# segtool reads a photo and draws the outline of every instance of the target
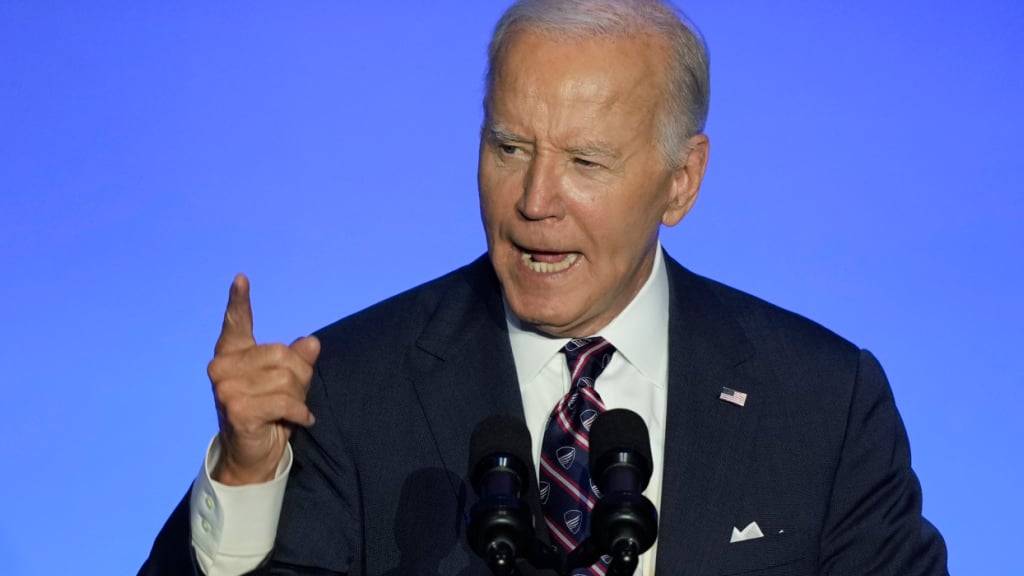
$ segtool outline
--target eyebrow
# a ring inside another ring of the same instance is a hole
[[[511,131],[498,124],[492,124],[487,126],[486,131],[491,139],[503,142],[530,142],[530,140],[524,136],[522,136]]]
[[[603,141],[586,139],[563,149],[570,154],[584,156],[597,156],[615,159],[620,156],[615,147]],[[499,124],[487,125],[486,132],[491,139],[501,142],[509,142],[532,143],[531,139],[516,133]]]
[[[619,157],[619,154],[614,147],[607,143],[600,141],[590,140],[586,140],[576,145],[570,146],[565,150],[571,154],[582,156],[594,156],[605,157],[614,159]]]

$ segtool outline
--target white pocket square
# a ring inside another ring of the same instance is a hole
[[[756,522],[751,522],[741,531],[734,527],[731,534],[730,543],[733,543],[760,538],[764,536],[764,535]]]

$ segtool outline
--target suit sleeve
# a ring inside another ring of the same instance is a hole
[[[202,574],[194,555],[191,539],[189,508],[189,503],[191,492],[190,490],[179,503],[163,526],[155,541],[148,558],[138,572],[138,576],[191,575],[198,576]]]
[[[280,516],[276,544],[267,566],[281,570],[293,568],[304,574],[331,574],[360,573],[362,561],[361,482],[350,448],[344,437],[346,427],[332,407],[324,380],[319,369],[313,377],[306,402],[318,420],[312,428],[296,428],[291,438],[293,460]]]
[[[358,476],[327,399],[325,385],[318,372],[311,383],[306,402],[317,417],[317,422],[312,429],[296,428],[291,436],[292,463],[280,515],[274,549],[261,565],[249,572],[248,576],[277,576],[306,575],[343,576],[350,571],[357,572],[361,561],[361,533]],[[204,576],[193,549],[190,517],[190,489],[175,509],[156,538],[149,557],[138,572],[139,576]]]
[[[908,438],[886,377],[878,362],[869,351],[861,351],[840,458],[832,488],[830,504],[821,539],[821,573],[831,576],[859,575],[924,576],[947,575],[946,549],[940,533],[922,515],[922,497],[920,484],[912,469]]]

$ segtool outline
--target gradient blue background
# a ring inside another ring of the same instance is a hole
[[[0,361],[3,391],[0,553],[5,574],[130,574],[142,562],[156,533],[193,478],[216,425],[206,370],[232,274],[244,270],[252,278],[257,336],[261,341],[289,340],[468,261],[485,250],[476,201],[475,169],[484,49],[491,27],[506,3],[457,1],[258,3],[55,2],[2,0],[0,10]],[[807,315],[876,353],[886,367],[912,440],[914,463],[924,487],[926,512],[948,539],[951,570],[958,574],[1019,574],[1022,470],[1020,407],[1024,400],[1022,270],[1024,230],[1024,4],[1017,0],[942,1],[774,2],[691,0],[685,7],[706,35],[713,56],[712,163],[695,212],[662,239],[672,254],[693,269]]]

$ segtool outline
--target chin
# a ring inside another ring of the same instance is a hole
[[[579,315],[574,314],[571,307],[557,302],[558,296],[524,298],[513,296],[508,299],[508,305],[513,314],[523,322],[553,336],[565,337],[572,337],[573,335],[561,333],[560,328],[572,326]]]
[[[586,307],[579,305],[580,286],[577,277],[568,278],[561,274],[555,274],[547,277],[534,275],[523,270],[518,251],[508,251],[500,261],[494,263],[501,283],[504,299],[510,311],[521,321],[552,335],[561,336],[559,328],[575,326]]]

